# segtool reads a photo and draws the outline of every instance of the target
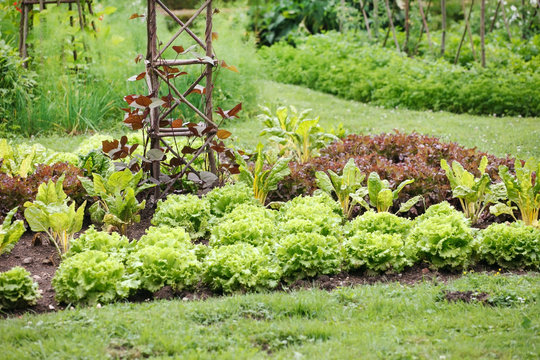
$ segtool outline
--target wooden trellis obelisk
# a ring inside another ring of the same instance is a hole
[[[213,35],[212,31],[213,13],[212,0],[205,0],[201,7],[185,22],[181,21],[161,0],[148,0],[147,17],[147,46],[146,67],[148,91],[150,97],[159,97],[160,86],[165,86],[175,94],[174,101],[170,108],[161,113],[158,107],[151,109],[149,115],[150,126],[146,129],[150,142],[150,148],[158,150],[163,146],[176,155],[180,157],[168,143],[165,138],[180,136],[194,136],[193,130],[186,126],[173,128],[159,125],[167,122],[169,116],[180,104],[184,104],[202,119],[210,130],[204,133],[204,144],[193,155],[192,159],[184,165],[182,170],[174,179],[181,178],[189,169],[194,160],[205,152],[208,154],[208,162],[211,173],[217,174],[217,168],[214,155],[210,145],[217,132],[217,126],[213,119],[213,107],[212,96],[214,87],[212,74],[214,69],[218,64],[212,48]],[[201,58],[196,56],[191,59],[163,59],[163,54],[168,48],[172,47],[174,42],[182,34],[186,34],[192,38],[203,51],[205,55]],[[188,66],[190,65],[203,65],[204,69],[199,77],[183,93],[168,78],[166,69],[176,66]],[[158,48],[156,13],[157,5],[181,27],[162,47]],[[201,95],[205,98],[203,112],[185,98],[196,89],[204,79],[206,83]],[[204,40],[197,36],[190,28],[194,22],[204,11],[206,15],[206,23]],[[152,161],[152,176],[155,180],[160,178],[160,160]],[[164,193],[168,192],[173,184],[172,180]],[[156,197],[160,195],[156,193]]]

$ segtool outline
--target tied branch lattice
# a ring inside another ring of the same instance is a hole
[[[224,61],[218,60],[213,50],[212,42],[219,36],[213,31],[213,16],[220,11],[212,7],[213,0],[206,0],[185,23],[181,20],[159,0],[148,0],[147,15],[133,14],[130,19],[146,17],[147,33],[147,52],[145,60],[145,71],[128,79],[132,81],[145,80],[149,95],[128,95],[123,98],[130,106],[123,109],[126,113],[124,121],[132,130],[143,130],[144,155],[141,157],[143,170],[149,171],[152,177],[151,181],[162,186],[156,186],[154,196],[155,201],[169,193],[184,175],[205,187],[211,187],[217,184],[220,174],[238,172],[238,166],[234,161],[234,152],[222,142],[232,134],[218,127],[225,120],[236,116],[242,107],[241,103],[227,111],[217,107],[216,113],[220,115],[219,122],[214,119],[213,93],[214,87],[214,72],[223,67],[238,73],[236,67],[227,65]],[[180,28],[162,47],[157,35],[156,12],[158,7],[172,18]],[[127,146],[127,139],[123,137],[120,141],[104,142],[103,149],[113,160],[133,155],[136,146]],[[188,67],[200,66],[200,74],[184,91],[180,90],[177,79],[188,75]],[[204,40],[199,37],[190,28],[202,13],[206,13]],[[174,45],[182,34],[196,43],[186,49],[180,45]],[[186,122],[180,108],[193,113],[201,122]],[[199,94],[201,98],[200,107],[187,98],[192,94]],[[197,171],[194,166],[197,161],[204,162],[207,171]],[[133,161],[127,166],[135,171],[140,167],[138,161]],[[164,59],[165,52],[176,55],[175,59]],[[177,138],[187,139],[187,144],[179,145]],[[144,56],[138,55],[134,62],[141,62]]]

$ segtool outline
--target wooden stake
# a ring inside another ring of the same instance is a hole
[[[465,20],[466,20],[465,27],[457,50],[455,59],[454,64],[458,63],[461,50],[465,37],[467,34],[469,28],[468,24],[469,24],[470,17],[472,12],[472,8],[474,4],[474,0],[472,0],[471,3],[470,7],[469,12]],[[464,8],[464,3],[462,0],[462,4]]]
[[[424,23],[422,23],[422,25],[420,29],[420,33],[414,50],[413,56],[416,55],[419,49],[424,31]],[[432,0],[429,0],[426,13],[430,14],[429,13],[429,11],[431,6]],[[427,19],[426,20],[427,22]],[[431,49],[431,46],[430,47]]]
[[[486,66],[485,45],[485,0],[481,0],[481,6],[480,23],[480,27],[481,47],[481,62],[482,68]]]
[[[410,0],[405,0],[405,38],[403,47],[405,52],[409,55],[409,50],[408,46],[409,46],[410,26]]]
[[[398,52],[400,52],[400,47],[398,42],[394,25],[393,20],[393,8],[391,12],[391,9],[390,11],[389,0],[385,0],[385,3],[387,15],[389,19],[390,28],[391,28],[395,45]]]
[[[505,11],[504,2],[501,0],[501,10],[503,17],[503,21],[504,21],[507,32],[509,39],[510,42],[512,37],[510,29],[508,20],[507,19]]]
[[[442,21],[441,25],[442,29],[441,42],[441,56],[444,56],[445,52],[446,38],[446,29],[447,23],[446,25],[447,20],[446,5],[446,0],[441,0],[441,9]]]
[[[84,21],[81,4],[80,5],[80,0],[77,0],[76,2],[78,10],[79,20],[79,24],[82,32],[84,29]]]
[[[489,32],[492,32],[497,19],[501,3],[504,0],[499,0],[497,3],[497,4],[493,18],[493,19],[490,26]]]
[[[430,49],[432,48],[432,44],[428,26],[426,17],[423,10],[422,0],[418,0],[418,3],[419,9],[423,23],[423,28],[425,29],[427,38],[428,40],[429,47]]]
[[[19,49],[20,57],[24,60],[23,67],[27,68],[28,65],[26,60],[28,56],[27,49],[28,22],[28,17],[31,10],[32,5],[28,5],[23,3],[21,11],[21,18],[19,32]]]
[[[213,124],[213,104],[212,100],[213,90],[213,65],[207,63],[206,68],[206,84],[205,107],[205,114],[207,119],[208,125]],[[212,39],[213,21],[212,17],[213,17],[212,1],[210,1],[206,9],[206,28],[205,32],[206,48],[206,56],[213,58]],[[218,172],[215,156],[213,151],[207,144],[207,152],[210,171],[217,176]]]
[[[157,97],[159,94],[159,83],[154,62],[158,52],[157,43],[156,5],[155,0],[147,0],[147,47],[146,62],[147,81],[150,97]],[[160,149],[160,139],[156,136],[159,131],[159,108],[155,107],[150,112],[150,126],[151,130],[149,134],[150,140],[150,145],[151,149]],[[158,181],[160,177],[160,161],[152,161],[152,177]],[[154,198],[155,202],[159,198],[160,190],[159,186],[156,186],[154,192]]]
[[[372,37],[372,36],[369,24],[369,20],[366,12],[365,9],[363,0],[359,0],[360,2],[361,9],[363,16],[366,28],[368,35],[368,37],[371,41]]]
[[[378,8],[378,0],[373,0],[373,23],[374,27],[375,37],[378,41],[379,38],[379,27]]]
[[[77,52],[75,48],[73,50],[73,57],[75,63],[77,60]],[[70,15],[69,22],[70,20],[70,26],[73,27],[74,25],[74,21],[73,16]],[[72,3],[69,3],[68,6],[69,11],[71,12],[72,10]],[[74,37],[72,34],[71,39],[73,45],[74,42]]]
[[[522,39],[526,39],[527,26],[526,21],[526,13],[525,0],[521,0],[521,9],[522,27],[522,33],[521,37]]]

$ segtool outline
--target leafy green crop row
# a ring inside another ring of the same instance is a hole
[[[160,204],[153,220],[154,224],[138,242],[131,242],[116,233],[111,235],[91,229],[74,241],[59,268],[53,282],[59,301],[67,303],[83,303],[108,302],[124,298],[140,289],[155,291],[166,285],[178,290],[188,289],[203,284],[219,292],[229,293],[239,290],[253,290],[272,289],[282,281],[290,282],[323,274],[333,274],[343,271],[397,272],[418,263],[438,269],[464,269],[480,261],[512,268],[540,268],[540,230],[517,221],[512,225],[494,224],[483,230],[473,229],[464,214],[445,202],[433,206],[415,220],[398,217],[390,213],[369,211],[349,222],[343,217],[341,206],[324,192],[310,197],[298,197],[281,206],[277,211],[262,207],[250,198],[238,196],[238,192],[249,194],[248,186],[235,184],[211,191],[206,197],[184,196],[171,196]],[[209,208],[209,199],[227,205],[217,216],[201,210]],[[209,245],[191,243],[190,232],[193,237],[210,238]]]
[[[535,116],[540,116],[540,104],[537,100],[540,96],[540,73],[537,66],[525,67],[516,64],[503,68],[492,67],[482,68],[475,65],[469,69],[448,64],[445,60],[432,61],[408,58],[391,50],[372,45],[365,45],[346,35],[330,33],[308,37],[304,42],[293,47],[284,43],[278,43],[269,48],[264,48],[259,52],[265,60],[268,72],[274,80],[286,83],[302,85],[342,97],[389,107],[402,107],[421,110],[443,110],[460,113]]]

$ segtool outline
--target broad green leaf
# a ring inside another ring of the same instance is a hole
[[[275,190],[279,181],[280,181],[285,177],[290,174],[290,170],[288,165],[291,159],[289,158],[280,158],[272,168],[270,171],[266,180],[268,185],[267,186],[268,191]]]
[[[48,230],[51,226],[48,214],[36,206],[30,206],[25,209],[24,214],[25,218],[29,225],[32,231],[37,232],[48,232]]]
[[[399,195],[399,194],[405,186],[410,184],[414,182],[414,179],[408,179],[410,180],[406,180],[400,183],[396,189],[396,190],[393,191],[393,199],[397,199]]]
[[[519,200],[520,187],[515,178],[510,174],[508,168],[503,165],[499,167],[499,175],[503,181],[505,185],[507,194],[509,200],[516,202],[520,201]],[[518,161],[516,161],[517,166]]]
[[[488,164],[488,160],[486,156],[483,156],[480,163],[479,168],[480,174],[483,175],[485,174],[485,170],[486,170]]]
[[[58,212],[49,214],[50,227],[54,232],[59,233],[66,231],[71,227],[71,223],[75,216],[74,203],[69,208],[69,210],[64,212]]]
[[[378,201],[378,195],[380,191],[384,188],[384,185],[379,176],[377,172],[371,172],[368,178],[368,189],[370,201],[371,202],[373,206],[377,207]]]
[[[334,186],[333,186],[331,181],[327,174],[322,171],[317,171],[315,175],[316,179],[316,184],[317,182],[318,187],[329,194],[331,194],[334,190]]]
[[[412,207],[422,199],[422,198],[421,194],[410,199],[406,202],[401,204],[399,209],[398,212],[405,212],[409,211]]]
[[[94,190],[94,182],[88,178],[86,177],[79,176],[78,178],[86,192],[91,196],[98,196],[98,195]]]
[[[503,215],[501,214],[506,214],[510,215],[514,218],[514,213],[513,215],[514,210],[517,210],[517,207],[507,205],[507,204],[502,203],[498,203],[489,207],[490,213],[491,213],[496,216]]]
[[[105,181],[102,176],[94,172],[93,177],[93,185],[94,193],[101,197],[107,196],[109,193],[105,184]]]
[[[68,233],[73,234],[81,230],[83,223],[86,204],[86,200],[77,210],[74,217],[71,222],[71,225],[68,230]]]
[[[33,147],[31,151],[31,153],[24,157],[21,163],[17,172],[17,174],[23,178],[26,178],[28,174],[32,169],[33,161],[35,157],[35,148]]]
[[[354,193],[350,195],[354,202],[358,203],[359,204],[367,210],[370,210],[369,204],[365,201],[364,197],[368,195],[368,191],[367,187],[363,187],[361,188],[360,188]]]
[[[125,170],[116,172],[111,175],[108,179],[106,184],[106,188],[109,194],[115,194],[126,189],[130,184],[133,178],[133,174],[130,170],[126,168]]]
[[[381,211],[385,212],[386,211],[392,206],[393,200],[393,194],[391,190],[389,189],[383,189],[378,193],[377,198],[377,208]]]

